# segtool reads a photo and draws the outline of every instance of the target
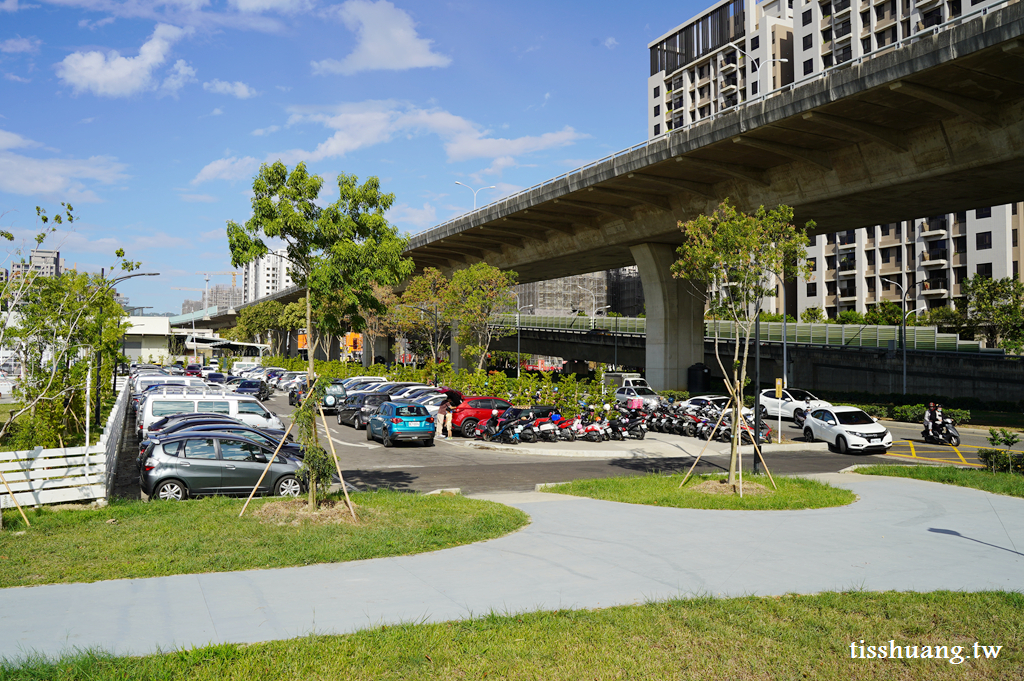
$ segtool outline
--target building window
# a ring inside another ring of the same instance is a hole
[[[836,295],[836,290],[837,286],[835,281],[829,281],[831,282],[826,282],[826,286],[827,294],[831,296]]]
[[[1019,262],[1017,261],[1013,261],[1013,278],[1018,280],[1019,276]]]
[[[992,233],[990,232],[979,232],[976,236],[976,250],[984,250],[992,248]]]
[[[1011,214],[1013,215],[1017,215],[1018,213],[1018,205],[1017,203],[1013,203],[1012,205],[1011,203]]]
[[[806,260],[809,271],[813,272],[817,272],[816,263],[817,258],[809,258]]]
[[[957,284],[961,284],[967,277],[967,267],[958,267],[954,269],[954,282]]]
[[[976,219],[991,218],[991,207],[986,208],[982,208],[976,209]]]
[[[882,237],[889,236],[890,231],[890,227],[888,223],[887,223],[880,226],[880,232]]]
[[[661,127],[660,124],[655,124],[654,127],[653,131],[655,136],[660,135],[661,131]]]
[[[826,256],[826,269],[829,271],[835,270],[836,266],[836,256]]]
[[[885,291],[889,291],[891,287],[891,282],[887,279],[883,278],[881,279],[882,285],[882,290]]]
[[[1018,244],[1018,231],[1015,227],[1011,232],[1012,234],[1012,246],[1017,248]]]
[[[862,53],[867,53],[871,51],[871,38],[867,37],[862,39]]]
[[[812,48],[813,39],[812,35],[809,34],[804,36],[802,42],[804,50],[808,50]]]
[[[759,36],[753,36],[750,41],[750,50],[757,50],[759,47]]]
[[[888,263],[890,259],[890,248],[881,248],[880,251],[880,259],[882,263]]]
[[[812,16],[812,9],[807,9],[809,10],[804,11],[802,15],[802,25],[805,26],[811,24],[813,19]]]
[[[991,279],[992,277],[992,263],[978,263],[976,269],[977,275],[983,277]]]
[[[660,97],[660,86],[656,86],[653,90],[653,97],[656,98]]]
[[[806,287],[806,294],[808,298],[813,298],[817,297],[817,283],[808,283]]]
[[[661,111],[660,109],[660,105],[655,105],[653,111],[653,115],[656,117],[660,116]]]
[[[866,253],[866,262],[868,266],[874,267],[875,263],[875,250],[868,250]]]
[[[813,59],[807,59],[803,64],[803,74],[806,75],[810,74],[813,70]]]
[[[967,236],[961,236],[953,238],[954,252],[956,254],[967,253]]]
[[[755,79],[755,81],[751,83],[751,94],[753,95],[758,93],[758,83]]]

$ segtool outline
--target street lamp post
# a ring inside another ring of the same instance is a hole
[[[98,427],[101,423],[101,408],[100,379],[102,364],[102,354],[100,350],[95,351],[96,359],[96,371],[95,384],[96,388],[95,403],[95,422]],[[112,287],[120,282],[136,277],[143,276],[158,276],[160,273],[136,273],[117,278],[106,283],[98,290],[101,292]],[[102,303],[100,303],[99,332],[99,339],[102,347],[103,320],[102,313]],[[101,268],[101,282],[104,282],[105,268]]]
[[[482,190],[496,188],[496,186],[481,187],[481,188],[475,190],[462,182],[456,181],[455,183],[458,185],[464,186],[472,191],[474,196],[474,205],[473,207],[475,211],[477,207],[477,193]]]
[[[755,82],[759,85],[760,69],[763,64],[760,64],[758,60],[753,58],[740,48],[736,47],[735,49],[746,57],[751,63],[755,71]],[[781,58],[777,59],[770,59],[765,62],[766,65],[774,62],[783,63],[788,63],[789,60],[785,58]],[[761,93],[760,97],[765,97],[768,93]]]
[[[522,310],[532,308],[533,305],[520,306],[519,292],[513,292],[516,298],[516,303],[517,307],[516,314],[517,344],[517,380],[521,374],[521,344],[520,321],[520,315]]]
[[[906,336],[906,320],[909,313],[906,313],[907,301],[907,296],[914,287],[924,283],[923,280],[915,282],[906,288],[894,280],[882,278],[883,281],[887,281],[893,284],[900,289],[902,296],[902,309],[905,313],[902,320],[901,329],[901,340],[903,365],[902,370],[902,392],[905,396],[907,392],[907,359]]]

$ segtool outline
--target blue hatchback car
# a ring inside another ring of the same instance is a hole
[[[420,404],[398,401],[400,402],[383,402],[368,420],[366,430],[367,440],[380,439],[385,447],[392,447],[397,440],[412,440],[422,442],[425,447],[434,446],[435,428],[435,420],[429,413],[426,407]]]

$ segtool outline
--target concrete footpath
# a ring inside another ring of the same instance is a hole
[[[320,633],[342,633],[383,624],[442,621],[488,614],[564,608],[592,608],[695,595],[729,596],[819,592],[829,590],[1022,590],[1024,581],[1024,499],[998,496],[975,490],[905,479],[829,473],[818,478],[854,491],[861,498],[850,506],[819,510],[754,512],[706,511],[629,505],[542,493],[504,493],[479,497],[516,506],[531,515],[532,523],[511,536],[422,555],[293,568],[4,589],[0,591],[0,656],[11,658],[35,652],[51,655],[90,647],[135,654],[222,642],[255,642]]]

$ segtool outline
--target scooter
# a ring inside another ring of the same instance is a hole
[[[940,423],[933,426],[931,434],[926,427],[921,433],[925,443],[955,446],[959,446],[961,442],[961,438],[953,420],[948,417],[943,417]]]

